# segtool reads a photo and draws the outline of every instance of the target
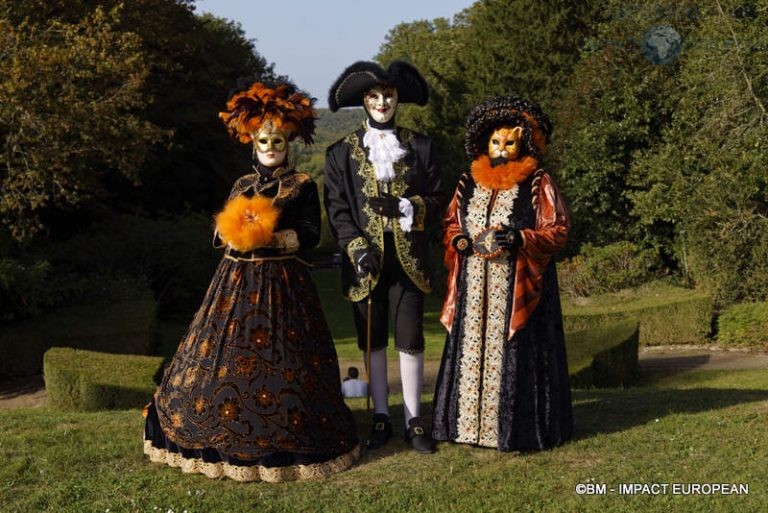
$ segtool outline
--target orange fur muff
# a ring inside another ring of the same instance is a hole
[[[223,210],[215,216],[216,229],[222,241],[238,251],[243,252],[251,251],[268,245],[271,240],[279,217],[280,211],[273,204],[271,199],[259,196],[251,198],[243,196],[237,196],[227,202]]]

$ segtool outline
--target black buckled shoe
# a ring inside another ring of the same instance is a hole
[[[410,442],[413,449],[418,452],[424,454],[430,454],[436,452],[436,445],[434,440],[428,432],[424,429],[422,420],[418,416],[409,420],[409,426],[405,433],[405,441]]]
[[[387,444],[392,434],[392,428],[389,417],[388,415],[379,413],[380,414],[374,414],[373,419],[373,425],[367,444],[368,449],[377,449]]]

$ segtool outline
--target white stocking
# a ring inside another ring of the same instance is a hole
[[[404,406],[405,426],[408,427],[410,419],[419,416],[420,408],[420,399],[423,386],[424,362],[424,353],[415,354],[411,354],[400,352],[400,370],[404,401]]]
[[[383,349],[371,351],[371,368],[368,372],[368,377],[370,381],[369,387],[374,406],[374,413],[380,413],[389,415],[388,408],[388,390],[387,367],[386,348],[381,348]],[[367,366],[367,358],[366,360],[366,368]]]

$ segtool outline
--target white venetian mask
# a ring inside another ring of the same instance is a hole
[[[398,96],[397,89],[392,86],[375,86],[366,92],[364,96],[364,105],[366,110],[372,119],[378,123],[386,123],[394,116],[398,102]]]

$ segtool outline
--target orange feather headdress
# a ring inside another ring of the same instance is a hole
[[[275,128],[287,134],[289,141],[298,137],[307,144],[311,144],[315,128],[316,113],[313,107],[314,99],[298,91],[290,84],[282,84],[274,88],[270,88],[259,82],[255,82],[247,90],[234,94],[227,103],[227,110],[219,113],[231,136],[243,143],[253,142],[253,134],[268,123],[273,124]]]

